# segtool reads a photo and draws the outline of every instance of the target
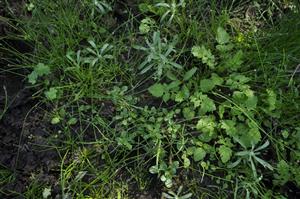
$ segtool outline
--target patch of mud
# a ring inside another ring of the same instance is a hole
[[[44,111],[35,107],[35,103],[31,98],[31,92],[27,89],[25,89],[21,78],[17,76],[7,75],[2,74],[0,82],[0,88],[6,88],[7,92],[1,91],[0,96],[0,110],[2,111],[4,107],[4,102],[7,98],[8,104],[8,109],[0,121],[0,170],[10,172],[13,177],[10,181],[5,181],[5,179],[0,179],[0,183],[4,181],[4,184],[0,184],[0,198],[13,198],[18,195],[19,194],[18,198],[24,198],[21,193],[25,193],[28,187],[33,181],[37,181],[43,184],[55,184],[58,179],[59,173],[56,172],[59,167],[60,161],[57,152],[47,146],[47,142],[46,140],[49,135],[47,131],[47,126],[43,123]],[[18,194],[17,195],[12,193],[14,192]]]

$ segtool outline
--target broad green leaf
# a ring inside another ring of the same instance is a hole
[[[238,70],[241,66],[243,62],[243,55],[244,55],[242,51],[240,50],[233,56],[229,57],[229,58],[225,63],[225,67],[230,70],[234,71]]]
[[[235,126],[236,124],[236,122],[232,120],[223,120],[221,123],[221,128],[225,130],[227,135],[232,136],[232,137],[236,135],[237,135],[237,130]]]
[[[168,70],[166,74],[166,75],[170,80],[174,81],[178,81],[177,77],[170,71],[172,70]]]
[[[184,85],[181,89],[182,90],[179,90],[175,96],[175,101],[178,102],[183,102],[184,100],[189,98],[190,93],[188,88]]]
[[[219,44],[224,45],[222,44],[227,44],[229,42],[230,38],[229,34],[228,34],[224,28],[220,27],[218,27],[217,32],[217,34],[216,39]]]
[[[183,110],[183,115],[185,119],[190,120],[194,118],[195,116],[195,111],[189,107],[185,107]]]
[[[215,86],[214,82],[210,79],[204,79],[200,81],[200,88],[202,92],[207,92],[212,90]]]
[[[259,143],[260,142],[262,137],[261,138],[261,134],[258,128],[252,128],[248,131],[248,135],[251,140],[250,141],[251,143],[255,145]]]
[[[197,130],[198,130],[204,133],[210,135],[208,136],[213,136],[216,126],[216,124],[215,120],[213,116],[205,116],[207,117],[202,117],[198,122],[196,126]]]
[[[184,77],[184,81],[186,81],[190,79],[195,73],[197,70],[197,68],[195,67],[191,69],[185,73]]]
[[[223,53],[230,51],[234,48],[234,45],[230,43],[228,44],[220,44],[216,46],[216,49]]]
[[[251,79],[245,76],[238,73],[233,73],[228,77],[230,78],[226,81],[226,85],[228,85],[229,86],[231,90],[237,89],[241,90],[245,90],[242,88],[244,88],[246,83],[248,83]]]
[[[49,91],[46,91],[45,94],[46,98],[50,100],[53,100],[57,98],[57,94],[58,90],[57,89],[52,87],[51,89],[50,87]]]
[[[241,123],[237,125],[237,129],[239,137],[238,138],[238,142],[245,148],[250,147],[254,144],[255,145],[260,142],[261,138],[261,134],[258,128],[256,127],[252,127],[250,128],[246,125]]]
[[[164,93],[165,89],[164,85],[160,84],[161,83],[157,83],[148,88],[148,90],[153,96],[158,97],[162,97]]]
[[[201,98],[202,104],[201,102],[200,111],[203,115],[204,114],[208,112],[211,112],[216,110],[216,107],[214,101],[211,99],[206,95],[202,95]]]
[[[197,162],[204,159],[206,155],[206,152],[203,148],[199,147],[195,149],[193,155],[195,161]]]
[[[218,76],[216,73],[212,73],[211,78],[212,81],[214,85],[218,85],[218,86],[222,85],[224,81],[222,77]]]
[[[252,90],[248,89],[244,91],[245,95],[247,96],[247,100],[243,103],[245,104],[247,108],[251,109],[255,109],[257,105],[258,99],[254,94],[254,92]]]
[[[218,149],[218,151],[220,155],[222,163],[227,163],[230,159],[232,155],[232,151],[231,148],[228,147],[224,145],[221,145]]]
[[[174,80],[176,81],[172,81],[168,86],[167,84],[167,89],[173,89],[179,87],[179,85],[182,83],[178,80]]]
[[[170,96],[171,97],[169,92],[165,92],[165,94],[163,96],[163,101],[166,102],[170,100]]]

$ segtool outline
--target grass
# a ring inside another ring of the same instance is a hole
[[[290,198],[299,193],[300,173],[298,165],[300,132],[296,117],[299,113],[299,40],[298,5],[287,1],[217,1],[177,0],[175,5],[170,1],[134,1],[127,5],[119,2],[76,0],[57,1],[45,0],[41,2],[33,0],[29,9],[28,4],[24,11],[29,17],[16,19],[18,33],[11,38],[21,38],[32,47],[33,51],[23,54],[10,47],[5,39],[0,49],[7,54],[12,53],[18,62],[13,62],[8,70],[24,69],[27,86],[34,90],[33,96],[46,107],[44,120],[39,121],[49,124],[47,147],[55,148],[60,156],[58,181],[54,184],[43,184],[37,179],[32,181],[26,192],[20,194],[27,198],[55,198],[53,189],[58,189],[57,197],[68,198],[134,198],[136,193],[151,192],[153,197],[179,198]],[[297,188],[292,194],[285,190],[290,184]]]

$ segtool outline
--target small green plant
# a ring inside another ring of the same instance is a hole
[[[237,140],[240,144],[245,150],[243,151],[238,152],[234,155],[238,156],[238,158],[235,162],[230,165],[229,164],[229,168],[233,168],[240,164],[241,162],[245,162],[243,163],[246,164],[250,163],[250,166],[252,170],[254,178],[257,179],[257,174],[256,163],[257,163],[268,169],[273,170],[273,168],[269,163],[262,159],[258,157],[264,149],[266,149],[269,145],[270,144],[268,140],[262,145],[256,148],[255,147],[254,143],[249,151],[247,148],[241,141]]]
[[[113,54],[112,56],[111,51],[113,47],[112,45],[106,43],[99,47],[96,44],[93,40],[89,40],[88,43],[89,43],[91,47],[87,47],[83,50],[78,50],[76,53],[72,51],[69,51],[66,56],[74,65],[75,67],[79,68],[84,64],[90,64],[91,67],[93,67],[99,62],[104,61],[107,59],[113,59]],[[71,69],[70,67],[69,70]]]
[[[172,179],[175,175],[176,177],[176,172],[179,166],[179,162],[177,161],[172,162],[169,166],[163,161],[162,162],[161,160],[160,165],[157,165],[150,167],[149,171],[153,174],[157,174],[160,176],[160,180],[164,183],[167,188],[169,188],[173,186],[173,181]]]
[[[151,29],[153,29],[156,23],[152,18],[148,17],[147,17],[143,19],[140,24],[139,29],[140,33],[145,34],[149,33]]]
[[[28,76],[28,81],[32,84],[36,84],[37,81],[39,77],[42,77],[50,74],[51,70],[50,72],[50,67],[42,63],[40,63],[36,65],[33,70]]]
[[[101,0],[88,0],[93,2],[86,2],[89,3],[92,9],[91,16],[94,16],[99,13],[99,14],[103,15],[109,12],[110,11],[112,11],[112,8],[110,4],[105,1]]]
[[[195,67],[184,73],[183,77],[180,78],[183,80],[180,80],[170,71],[167,72],[167,76],[171,81],[170,83],[166,83],[160,84],[162,83],[156,83],[148,88],[148,91],[155,97],[162,97],[164,102],[168,102],[169,100],[173,100],[177,102],[181,102],[190,97],[190,92],[188,88],[185,84],[186,83],[193,77],[197,70],[197,68]]]
[[[175,194],[175,192],[170,190],[169,192],[168,190],[168,193],[163,192],[162,196],[167,199],[188,199],[192,197],[192,193],[188,193],[183,195],[181,195],[182,189],[183,191],[183,186],[180,186],[177,191]]]
[[[166,19],[168,24],[172,24],[171,23],[174,18],[178,13],[178,10],[181,6],[183,9],[186,5],[185,0],[179,0],[178,4],[176,1],[178,0],[172,0],[172,2],[170,3],[159,3],[155,4],[156,7],[160,7],[166,9],[161,17],[161,22],[165,21]],[[167,17],[169,16],[169,18],[167,21]]]
[[[134,48],[140,50],[144,52],[146,56],[145,60],[140,64],[139,69],[141,70],[140,73],[143,74],[151,70],[155,70],[154,78],[156,79],[160,79],[163,74],[169,70],[171,70],[174,68],[178,69],[182,69],[183,67],[175,62],[172,57],[172,53],[176,52],[175,50],[175,46],[176,40],[174,39],[172,43],[168,43],[166,39],[162,39],[159,31],[158,33],[157,31],[153,33],[152,38],[152,44],[147,38],[146,41],[147,47],[139,46],[134,46]]]

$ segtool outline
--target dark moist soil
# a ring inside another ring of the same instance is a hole
[[[48,149],[46,140],[49,135],[46,130],[46,126],[42,123],[43,119],[44,111],[35,107],[36,102],[30,98],[31,92],[25,88],[22,79],[18,76],[7,74],[1,74],[0,87],[2,90],[0,93],[0,109],[3,111],[5,98],[8,97],[8,108],[2,119],[0,121],[0,171],[7,171],[12,176],[11,180],[1,179],[0,183],[0,198],[24,198],[24,196],[12,193],[25,193],[28,187],[33,182],[38,182],[47,185],[55,184],[57,182],[59,174],[58,170],[60,161],[58,155],[55,150]],[[4,93],[3,88],[7,88],[7,97]]]
[[[22,75],[23,71],[12,71],[15,73],[19,73],[19,75],[15,75],[11,72],[4,72],[7,68],[8,60],[16,60],[7,53],[0,51],[0,86],[0,199],[13,198],[26,198],[26,192],[28,188],[33,182],[45,185],[53,185],[57,183],[59,174],[59,166],[60,160],[57,152],[47,147],[47,137],[49,136],[46,130],[47,125],[42,122],[43,120],[44,111],[39,108],[34,108],[37,102],[31,99],[32,92],[25,87],[24,77]],[[8,1],[11,7],[8,9],[4,1],[0,1],[0,16],[9,18],[22,16],[22,7],[25,1]],[[4,45],[8,44],[21,53],[31,50],[21,41],[16,41],[5,38],[0,41]],[[5,36],[10,34],[13,30],[3,19],[0,23],[0,37],[4,38]],[[1,112],[4,110],[6,111],[1,119]]]

